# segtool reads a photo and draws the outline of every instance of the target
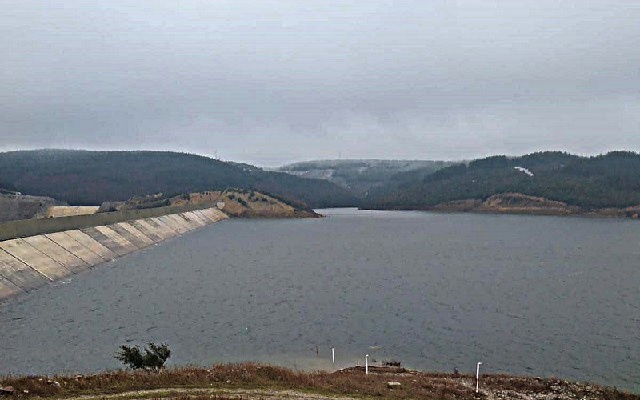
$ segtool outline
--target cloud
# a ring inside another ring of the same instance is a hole
[[[596,1],[592,2],[459,2],[219,1],[150,1],[66,2],[17,0],[6,3],[0,16],[0,53],[4,57],[0,76],[0,148],[69,147],[123,149],[137,148],[178,150],[220,155],[224,158],[265,164],[324,157],[442,158],[457,159],[496,153],[515,154],[538,149],[563,149],[584,153],[595,153],[612,148],[640,149],[640,126],[637,115],[640,102],[640,54],[635,48],[640,40],[640,9],[631,2]]]

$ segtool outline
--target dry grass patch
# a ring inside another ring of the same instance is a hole
[[[14,386],[16,393],[10,398],[23,399],[34,397],[68,397],[86,395],[102,396],[119,393],[127,393],[136,398],[136,391],[163,389],[158,397],[191,400],[239,398],[226,393],[247,393],[247,391],[282,393],[286,391],[321,394],[325,396],[344,396],[364,398],[403,399],[440,399],[444,400],[485,398],[494,399],[579,399],[640,400],[640,396],[598,386],[577,384],[559,380],[501,375],[483,375],[480,395],[475,395],[475,381],[473,376],[416,372],[398,368],[386,368],[374,369],[366,376],[362,367],[351,368],[333,373],[325,372],[301,372],[279,367],[249,363],[216,365],[210,368],[190,367],[172,368],[156,372],[132,371],[117,371],[85,376],[23,377],[8,377],[0,379],[0,386]],[[402,386],[391,388],[386,384],[390,381],[400,382]],[[211,394],[198,392],[196,388],[211,390]],[[192,396],[185,394],[185,389],[193,389]],[[139,398],[153,398],[154,394],[143,395]],[[264,397],[251,396],[253,400]]]

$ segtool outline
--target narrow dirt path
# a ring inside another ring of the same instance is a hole
[[[125,399],[129,400],[142,399],[168,399],[176,397],[215,396],[220,396],[234,399],[253,400],[263,399],[278,400],[354,400],[356,398],[340,396],[332,396],[313,393],[290,390],[239,389],[199,388],[164,388],[162,389],[131,391],[114,394],[88,395],[73,397],[60,398],[66,400],[118,400]]]

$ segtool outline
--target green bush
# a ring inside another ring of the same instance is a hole
[[[158,345],[154,343],[149,343],[147,348],[145,347],[144,352],[137,346],[130,346],[124,345],[120,346],[120,351],[116,353],[115,358],[122,362],[126,366],[133,369],[158,370],[164,368],[164,364],[170,356],[171,352],[167,344]]]

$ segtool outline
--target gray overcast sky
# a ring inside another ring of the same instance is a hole
[[[160,149],[186,151],[263,165],[318,158],[388,158],[461,159],[500,153],[517,154],[546,149],[559,149],[587,155],[614,149],[640,150],[640,1],[328,1],[324,0],[266,1],[117,0],[99,1],[3,0],[0,11],[0,150],[51,147],[98,149]]]

